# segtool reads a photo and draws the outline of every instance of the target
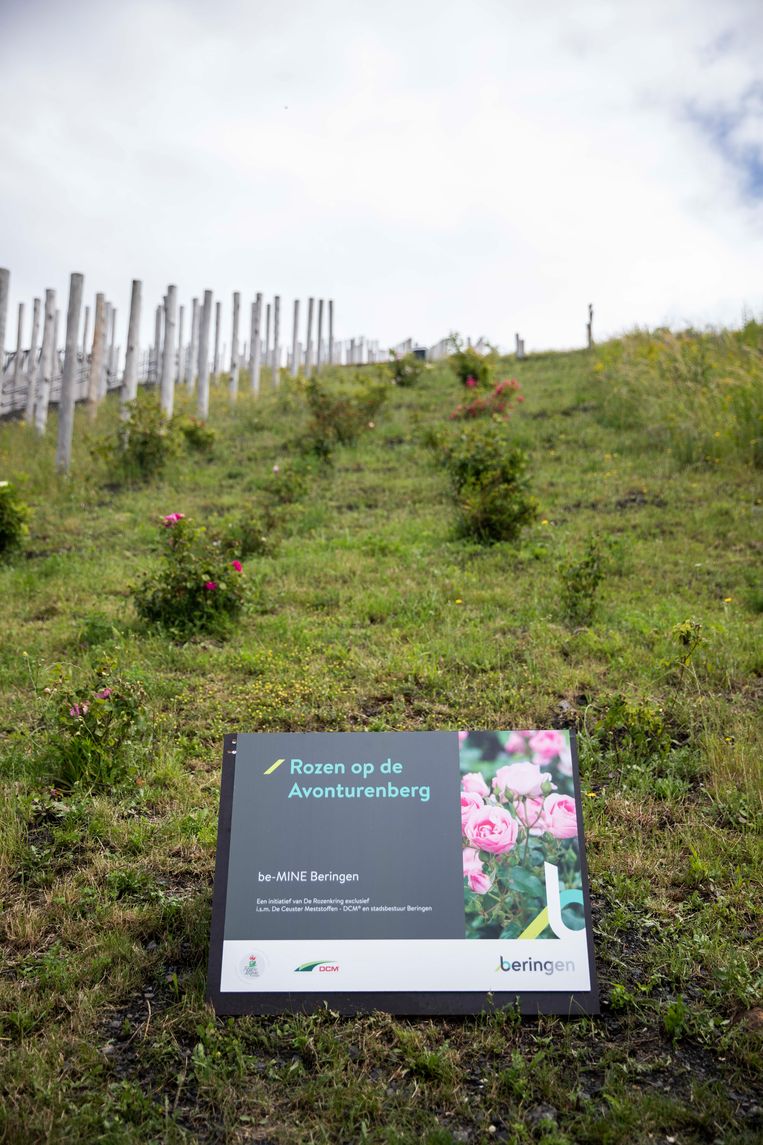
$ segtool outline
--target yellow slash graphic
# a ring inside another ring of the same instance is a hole
[[[263,774],[267,776],[273,773],[279,766],[285,762],[284,757],[275,761]]]

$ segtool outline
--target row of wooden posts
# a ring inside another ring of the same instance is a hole
[[[197,395],[197,416],[205,421],[209,411],[210,363],[213,377],[220,373],[221,302],[214,303],[214,350],[211,354],[213,291],[205,291],[202,299],[192,299],[190,342],[183,344],[184,308],[177,303],[177,286],[169,286],[162,305],[156,309],[154,342],[147,356],[141,357],[139,343],[143,283],[135,279],[132,284],[126,351],[120,389],[123,410],[137,395],[138,380],[157,383],[162,411],[169,417],[173,416],[175,384],[182,382]],[[116,310],[101,293],[96,295],[91,349],[88,355],[90,307],[86,307],[81,352],[79,338],[84,282],[83,275],[74,273],[70,279],[64,352],[60,379],[57,466],[67,472],[71,459],[74,404],[84,399],[93,413],[115,379],[120,355],[115,343]],[[54,290],[46,290],[44,304],[34,299],[30,350],[22,354],[24,303],[20,303],[17,349],[12,366],[12,394],[16,397],[22,377],[27,382],[22,392],[24,419],[41,433],[45,433],[58,357],[58,315]],[[258,395],[264,371],[269,372],[273,387],[279,384],[281,368],[281,298],[263,306],[263,293],[257,293],[250,312],[250,338],[240,353],[241,294],[233,293],[231,352],[228,379],[230,399],[236,401],[241,370],[248,367],[251,390]],[[305,347],[299,340],[300,300],[294,302],[291,352],[287,364],[293,377],[303,368],[309,375],[329,363],[384,360],[380,344],[354,338],[344,345],[334,339],[334,301],[308,299]],[[0,382],[2,378],[10,273],[0,267]]]

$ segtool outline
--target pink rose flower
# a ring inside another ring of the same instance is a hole
[[[470,813],[464,825],[464,832],[469,842],[473,847],[495,854],[504,853],[512,849],[516,842],[518,834],[518,822],[501,806],[486,804]]]
[[[75,704],[68,710],[71,717],[80,717],[86,715],[89,710],[90,705],[86,702],[79,704]]]
[[[560,775],[568,777],[572,777],[573,772],[571,755],[565,744],[564,750],[557,763],[557,769]]]
[[[470,889],[476,893],[483,894],[489,891],[492,886],[492,880],[486,872],[482,871],[474,871],[467,874],[467,882]]]
[[[565,736],[556,730],[537,731],[531,738],[529,744],[530,748],[535,755],[539,757],[538,762],[546,762],[561,754],[565,746]]]
[[[216,582],[212,581],[208,581],[204,583],[204,589],[208,591],[215,591],[218,586]]]
[[[479,857],[478,853],[475,849],[467,847],[463,851],[463,873],[471,890],[480,893],[485,893],[492,887],[492,881],[483,869],[483,864]]]
[[[527,754],[527,745],[524,736],[518,732],[511,732],[507,740],[504,750],[509,754]]]
[[[186,517],[181,513],[173,513],[163,517],[163,522],[166,527],[170,527]]]
[[[553,836],[558,839],[572,838],[578,836],[578,827],[575,800],[569,796],[554,793],[546,797],[544,804],[544,812],[549,824],[548,829]]]
[[[490,790],[483,776],[479,773],[468,773],[462,777],[461,783],[461,787],[464,792],[473,792],[485,799],[489,796]]]
[[[550,774],[541,772],[539,767],[533,763],[527,762],[519,762],[499,768],[493,780],[493,788],[498,796],[505,799],[507,791],[517,797],[526,797],[537,798],[541,796],[541,787],[544,782],[550,782],[551,778]]]
[[[466,377],[465,383],[466,387],[471,389],[477,387],[477,380],[472,376],[470,375]]]
[[[480,808],[483,806],[483,799],[479,793],[471,791],[461,791],[461,813],[462,829],[463,831],[466,820],[471,812]]]
[[[95,694],[96,698],[104,700],[108,699],[112,694],[112,689],[106,687],[100,691]]]
[[[232,562],[232,566],[234,570],[238,572],[242,572],[243,567],[241,561],[236,559]]]

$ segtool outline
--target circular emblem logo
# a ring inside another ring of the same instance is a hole
[[[263,976],[266,970],[266,961],[264,956],[259,950],[251,950],[239,961],[239,973],[244,979],[251,980],[255,980]]]

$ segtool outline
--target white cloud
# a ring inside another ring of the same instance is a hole
[[[735,322],[746,307],[762,311],[763,206],[749,194],[749,161],[763,156],[760,60],[763,14],[757,4],[688,0],[528,4],[483,0],[468,5],[420,0],[369,6],[337,0],[322,3],[176,2],[99,5],[79,1],[67,5],[29,4],[7,8],[0,52],[0,106],[14,111],[0,119],[0,262],[11,267],[13,299],[27,299],[52,284],[64,291],[69,270],[84,271],[88,297],[101,288],[116,301],[124,324],[131,277],[145,279],[145,337],[152,310],[170,281],[178,283],[182,301],[210,286],[228,305],[231,290],[273,293],[335,297],[340,334],[364,333],[389,344],[410,334],[430,343],[454,328],[510,345],[518,329],[530,348],[581,344],[588,300],[595,301],[597,334],[666,321]],[[730,123],[723,147],[712,124]]]

